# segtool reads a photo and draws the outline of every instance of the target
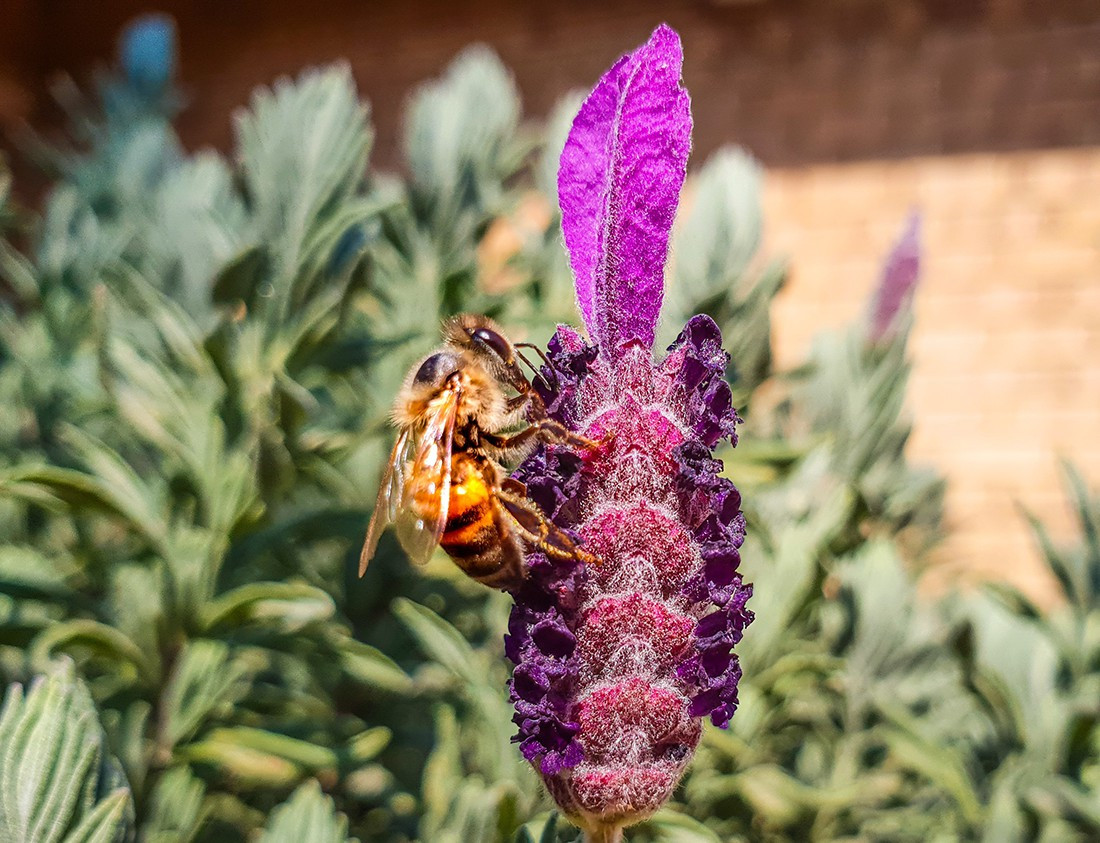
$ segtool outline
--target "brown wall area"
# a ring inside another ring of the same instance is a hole
[[[744,145],[767,165],[768,249],[790,253],[793,276],[777,307],[775,329],[780,361],[799,361],[813,333],[841,324],[860,311],[882,256],[912,205],[923,210],[926,236],[926,274],[918,295],[911,408],[916,424],[912,453],[947,474],[950,539],[940,555],[954,567],[1008,576],[1040,593],[1046,585],[1016,506],[1021,501],[1065,531],[1070,517],[1056,479],[1056,453],[1075,457],[1095,485],[1100,483],[1100,6],[1097,0],[718,0],[612,2],[472,0],[405,2],[198,0],[158,4],[179,20],[182,82],[192,104],[179,123],[186,144],[229,146],[232,110],[245,102],[252,87],[311,64],[346,58],[374,112],[380,162],[397,167],[402,102],[415,84],[438,73],[461,47],[476,40],[490,44],[515,73],[529,115],[541,116],[564,91],[589,85],[611,61],[665,19],[682,33],[686,57],[684,75],[695,105],[695,164],[724,142]],[[87,80],[88,69],[109,57],[120,25],[151,5],[122,0],[0,0],[0,120],[7,131],[24,120],[47,129],[56,119],[45,85],[60,70]]]
[[[439,72],[457,51],[474,40],[489,43],[515,73],[530,114],[543,115],[562,92],[587,85],[623,50],[643,40],[658,21],[665,20],[682,32],[686,56],[684,76],[695,102],[696,148],[701,155],[730,140],[746,146],[770,166],[980,151],[997,151],[1100,144],[1100,5],[1094,0],[722,0],[519,2],[515,0],[315,0],[167,0],[158,4],[128,0],[6,0],[0,3],[0,113],[48,123],[52,115],[44,83],[61,69],[85,78],[90,68],[108,58],[121,25],[135,14],[160,8],[176,16],[181,36],[181,79],[193,103],[180,122],[187,143],[227,145],[231,114],[254,86],[307,65],[343,59],[350,61],[363,93],[373,104],[383,160],[393,163],[402,102],[413,85]]]

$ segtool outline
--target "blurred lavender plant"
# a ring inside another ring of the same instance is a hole
[[[710,453],[720,439],[736,440],[737,416],[724,375],[728,360],[717,325],[707,316],[693,317],[659,364],[651,353],[663,292],[668,239],[690,150],[690,104],[680,82],[681,50],[678,35],[662,25],[643,46],[611,67],[582,105],[562,153],[558,184],[565,241],[569,250],[581,313],[594,345],[563,325],[550,343],[550,366],[543,371],[544,398],[554,418],[607,445],[582,457],[548,446],[529,458],[516,473],[559,525],[575,530],[603,561],[598,567],[564,566],[537,555],[530,559],[532,578],[517,594],[507,642],[508,656],[517,664],[511,685],[523,755],[537,765],[555,801],[596,840],[620,839],[622,827],[652,815],[672,793],[699,740],[701,716],[726,726],[736,707],[740,667],[731,649],[753,616],[744,606],[752,591],[737,572],[744,527],[739,494]]]

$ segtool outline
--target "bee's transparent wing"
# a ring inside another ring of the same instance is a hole
[[[359,576],[362,577],[377,548],[380,536],[386,527],[395,520],[400,503],[403,499],[406,482],[405,473],[411,439],[408,430],[402,430],[399,435],[383,472],[378,495],[368,528],[359,563]]]
[[[426,564],[439,543],[447,521],[451,480],[451,460],[460,394],[458,387],[444,390],[431,401],[427,423],[418,443],[415,458],[395,521],[398,539],[412,562],[421,565]]]

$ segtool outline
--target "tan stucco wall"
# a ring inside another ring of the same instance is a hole
[[[770,170],[765,189],[769,250],[790,253],[792,276],[774,311],[778,362],[797,364],[817,331],[843,324],[861,313],[882,259],[912,206],[920,208],[924,221],[924,274],[916,299],[917,321],[911,347],[914,364],[909,406],[916,425],[909,452],[914,460],[933,464],[948,478],[947,513],[948,538],[938,557],[949,568],[1006,577],[1040,595],[1050,587],[1017,504],[1033,509],[1064,537],[1073,523],[1059,477],[1057,455],[1068,455],[1081,467],[1093,488],[1100,486],[1100,147],[1072,150],[970,155]]]

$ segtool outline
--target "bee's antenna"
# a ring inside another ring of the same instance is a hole
[[[552,363],[543,351],[538,346],[531,343],[523,342],[517,342],[513,344],[515,348],[528,348],[536,352],[549,368],[553,369]],[[528,363],[529,367],[532,364]]]
[[[542,394],[538,385],[541,384],[541,388],[544,392],[550,388],[546,378],[543,373],[536,369],[526,357],[517,349],[515,354],[535,373],[533,378],[528,383],[528,387],[525,391],[531,406],[538,405],[538,412],[542,417],[546,417],[545,403],[542,398]],[[556,376],[553,376],[556,388]]]
[[[535,377],[540,376],[541,372],[519,351],[517,346],[516,355],[532,372]]]
[[[531,363],[522,353],[517,350],[520,348],[528,348],[536,352],[546,365],[553,380],[552,387],[557,388],[558,384],[555,370],[552,363],[544,352],[536,345],[524,342],[514,344],[517,354],[535,374],[536,378],[540,379],[546,384],[546,378],[542,372],[534,367]]]

